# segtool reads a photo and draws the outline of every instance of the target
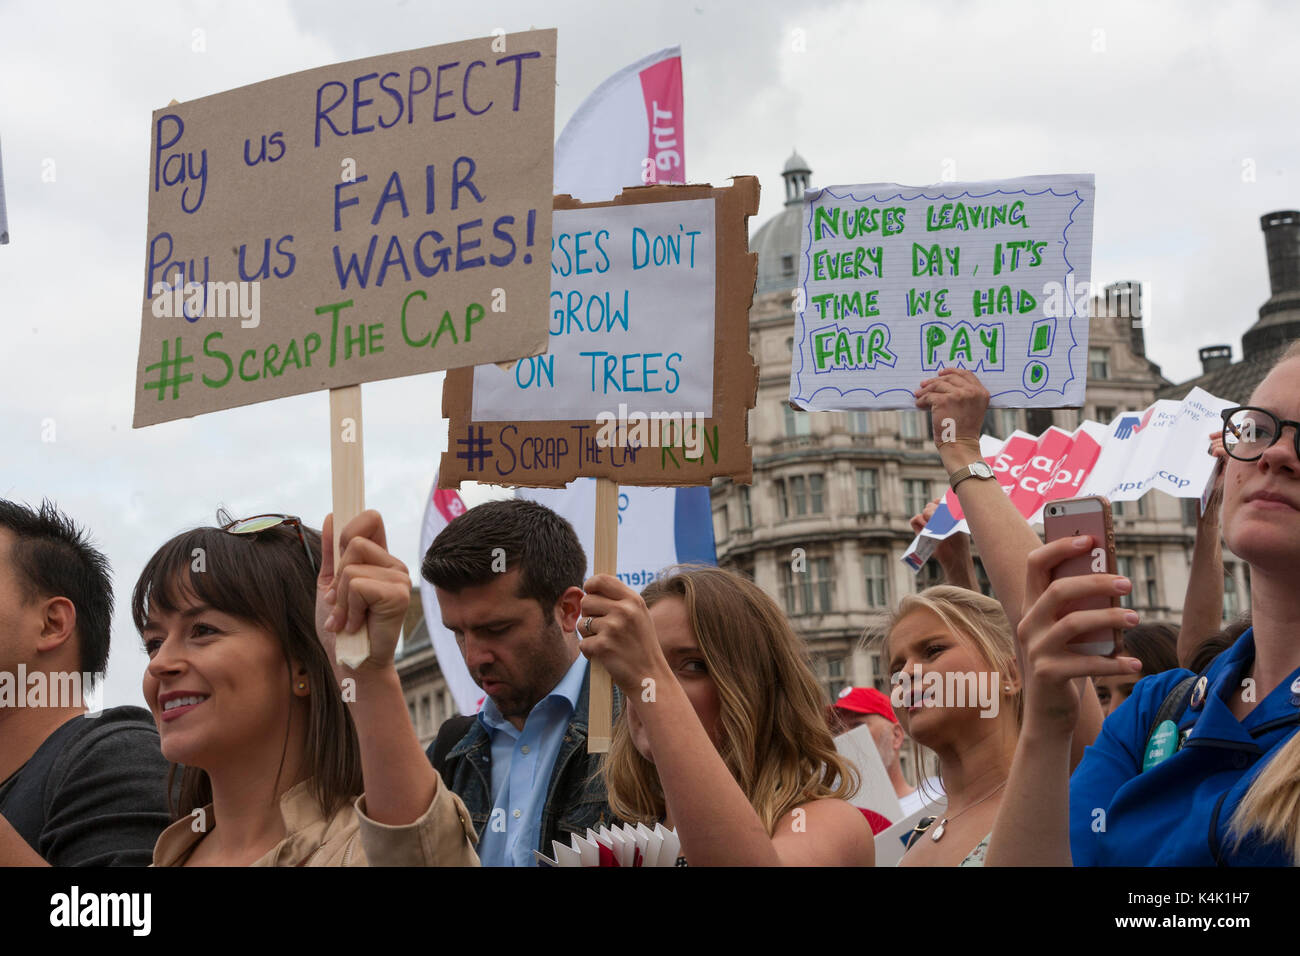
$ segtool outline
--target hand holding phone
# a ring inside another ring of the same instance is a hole
[[[1099,495],[1049,502],[1044,508],[1044,523],[1046,544],[1064,538],[1088,535],[1093,539],[1093,547],[1057,566],[1052,573],[1052,579],[1098,573],[1116,574],[1113,525],[1109,501]],[[1117,629],[1099,629],[1069,642],[1069,648],[1076,653],[1109,657],[1115,655],[1121,645],[1121,632]],[[1092,610],[1119,606],[1119,596],[1106,597],[1098,596],[1080,600],[1068,610]]]

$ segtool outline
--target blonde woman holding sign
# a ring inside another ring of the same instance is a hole
[[[839,757],[825,722],[821,690],[803,658],[801,643],[772,599],[749,580],[715,567],[685,567],[669,570],[639,595],[612,575],[597,575],[584,584],[581,652],[605,665],[628,703],[617,725],[604,771],[610,806],[622,820],[652,824],[659,820],[677,830],[685,863],[692,865],[793,865],[870,866],[874,860],[874,835],[862,813],[843,799],[856,789],[856,775]]]
[[[328,546],[320,561],[322,534],[285,515],[266,515],[182,533],[163,545],[145,567],[133,593],[132,612],[149,658],[142,689],[158,726],[163,753],[181,773],[176,822],[161,834],[153,855],[157,866],[226,866],[476,865],[473,828],[461,801],[443,786],[418,745],[393,664],[393,653],[410,598],[408,570],[387,552],[382,518],[368,510],[343,528],[338,567]],[[333,635],[358,629],[364,620],[371,640],[370,657],[355,670],[333,667]],[[331,542],[331,519],[327,516],[322,536]]]

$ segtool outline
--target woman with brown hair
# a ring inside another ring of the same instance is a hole
[[[158,725],[162,752],[180,775],[174,823],[158,838],[155,866],[240,865],[279,866],[415,865],[474,865],[473,828],[459,799],[443,786],[418,745],[393,664],[393,654],[411,594],[407,569],[387,552],[382,518],[371,510],[355,518],[343,530],[337,571],[331,547],[320,561],[322,535],[291,516],[268,515],[182,533],[164,544],[147,563],[132,596],[132,614],[150,660],[143,679],[143,693]],[[333,634],[358,630],[365,623],[371,652],[355,669],[333,665]],[[323,536],[330,542],[333,521],[327,516]]]
[[[844,800],[856,790],[856,773],[839,758],[824,720],[822,693],[804,658],[801,643],[774,602],[750,580],[717,568],[687,566],[668,570],[639,595],[611,575],[596,575],[584,585],[581,652],[604,665],[626,697],[626,709],[617,724],[604,770],[610,806],[620,818],[632,822],[664,822],[679,834],[684,859],[691,865],[873,865],[874,843],[870,826],[860,811]]]

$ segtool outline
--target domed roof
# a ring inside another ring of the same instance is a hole
[[[810,182],[811,170],[806,160],[795,151],[785,163],[782,174],[785,183],[786,207],[757,230],[750,243],[750,250],[758,254],[758,270],[755,294],[794,289],[798,279],[798,257],[801,251],[801,236],[803,209],[803,195]]]
[[[758,254],[757,280],[755,294],[784,290],[792,290],[798,283],[798,259],[801,249],[801,237],[803,205],[788,205],[779,213],[761,226],[750,241],[750,250]]]

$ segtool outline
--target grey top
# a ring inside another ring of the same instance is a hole
[[[150,713],[138,706],[107,709],[95,717],[76,716],[51,734],[27,763],[0,784],[0,812],[46,862],[54,866],[149,865],[158,836],[170,822],[166,790],[168,763],[160,752],[158,735]]]

